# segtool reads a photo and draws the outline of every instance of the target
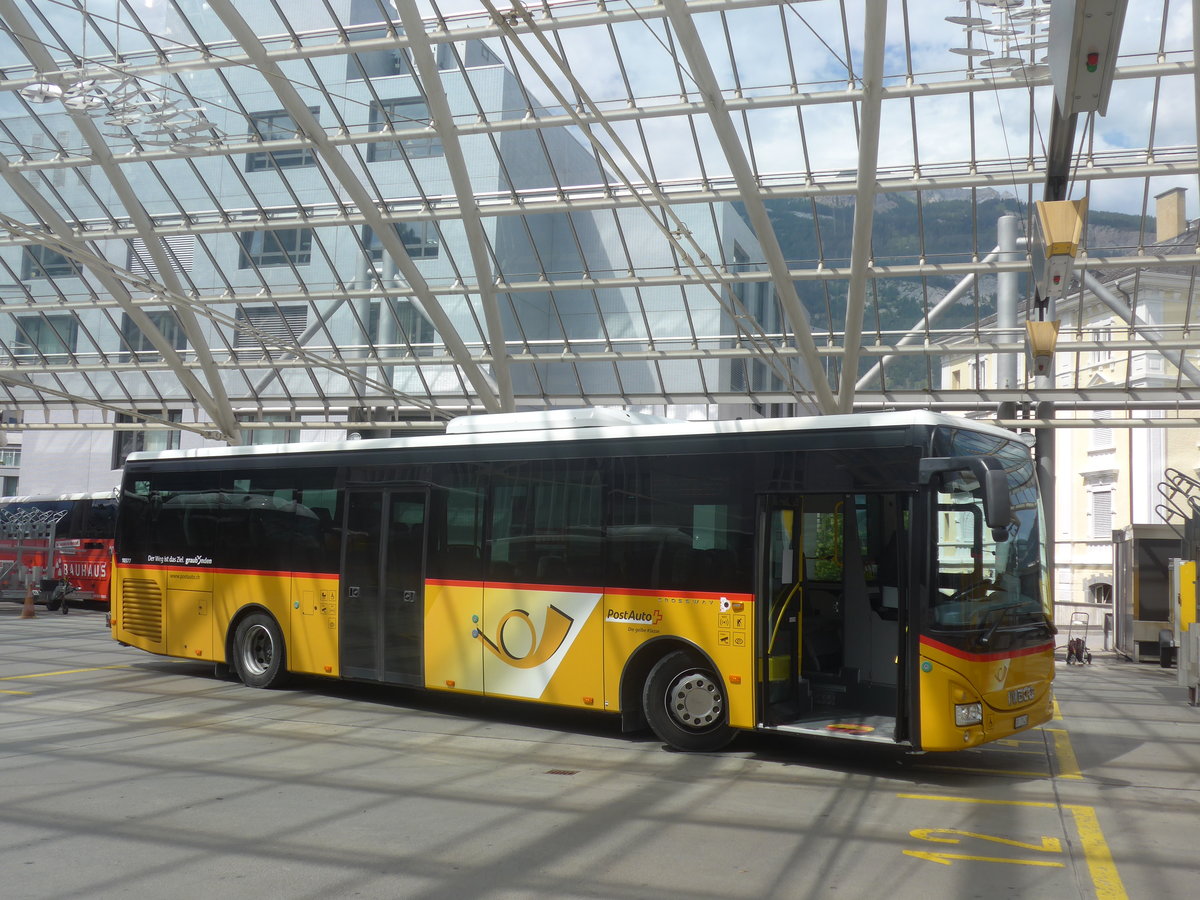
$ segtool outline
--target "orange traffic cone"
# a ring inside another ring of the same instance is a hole
[[[19,618],[34,618],[36,615],[32,583],[27,586],[27,590],[22,611]]]

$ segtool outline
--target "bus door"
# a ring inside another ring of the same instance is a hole
[[[800,552],[802,541],[803,504],[801,498],[777,497],[768,499],[765,513],[762,572],[760,595],[756,606],[765,612],[759,624],[761,638],[759,644],[764,650],[760,664],[763,680],[763,706],[766,724],[773,725],[794,721],[809,708],[808,697],[801,697],[800,658],[800,614],[803,598],[802,562]]]
[[[423,490],[351,490],[347,491],[341,580],[340,656],[343,676],[412,685],[423,685],[424,568],[428,494]]]
[[[900,677],[903,649],[901,622],[904,591],[902,573],[907,520],[904,497],[893,494],[810,494],[768,497],[764,502],[760,607],[764,725],[792,730],[835,734],[889,742],[901,736]]]

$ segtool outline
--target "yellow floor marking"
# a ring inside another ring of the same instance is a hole
[[[8,690],[0,690],[0,694],[21,695],[28,695],[32,693],[28,691]]]
[[[1021,801],[958,797],[901,793],[896,796],[901,799],[908,799],[960,803],[970,803],[980,805],[997,805],[1057,809],[1059,804],[1043,801]]]
[[[1078,806],[1068,806],[1074,816],[1076,827],[1080,836],[1085,856],[1099,900],[1124,900],[1127,896],[1108,847],[1101,831],[1094,809],[1090,807]]]
[[[1051,777],[1051,773],[1046,771],[1029,771],[989,768],[960,766],[919,764],[922,769],[952,772],[1000,775],[1023,777],[1046,778]]]
[[[994,857],[973,856],[962,854],[953,854],[936,852],[904,850],[903,854],[950,866],[952,860],[991,862],[1033,866],[1065,868],[1065,863],[1051,860],[1031,859],[1017,859]]]
[[[1052,707],[1053,711],[1052,720],[1057,721],[1062,721],[1062,714],[1057,700],[1052,698]]]
[[[1044,754],[1046,748],[1046,744],[1045,740],[1015,740],[1012,738],[1003,738],[999,740],[992,740],[991,744],[986,744],[962,751],[967,753],[987,750],[993,746],[1036,746],[1038,754]],[[1023,750],[1020,752],[1027,752]]]
[[[1093,807],[1068,804],[1060,807],[1071,812],[1081,843],[1096,892],[1097,900],[1129,900],[1101,830]],[[943,802],[1059,809],[1059,804],[1048,802],[1001,800],[914,794],[898,794],[897,798]]]
[[[1051,735],[1053,739],[1055,752],[1058,763],[1058,778],[1079,780],[1083,778],[1067,732],[1061,729],[1055,729],[1043,728],[1043,731]]]
[[[11,676],[0,676],[0,681],[16,680],[63,675],[75,674],[114,669],[128,668],[130,666],[124,665],[116,665],[67,670]]]
[[[1051,836],[1042,836],[1041,844],[1037,844],[957,829],[941,828],[922,828],[913,830],[909,833],[916,838],[938,843],[959,844],[964,837],[1025,849],[1050,853],[1062,853],[1061,841]]]

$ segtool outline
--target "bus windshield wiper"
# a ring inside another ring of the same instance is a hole
[[[989,645],[995,633],[1008,616],[1009,611],[1019,608],[1023,604],[1017,603],[1011,603],[996,607],[991,611],[999,613],[996,620],[979,639],[979,644],[983,646]]]
[[[1023,608],[1026,604],[1018,602],[1007,604],[993,608],[990,612],[995,612],[999,614],[995,620],[980,637],[978,641],[980,645],[985,647],[989,645],[996,631],[1006,620],[1011,611]],[[1035,627],[1046,629],[1052,637],[1058,631],[1048,616],[1042,610],[1041,615],[1042,621],[1038,622]]]

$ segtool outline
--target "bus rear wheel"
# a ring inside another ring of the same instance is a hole
[[[664,657],[651,669],[646,681],[643,694],[643,707],[648,723],[657,736],[674,749],[692,752],[709,752],[721,749],[733,739],[735,732],[728,724],[727,697],[720,677],[686,651],[675,651]]]
[[[238,676],[246,686],[258,688],[272,688],[281,686],[286,679],[285,650],[283,637],[274,619],[264,613],[253,613],[245,618],[238,624],[234,638],[234,663]]]

